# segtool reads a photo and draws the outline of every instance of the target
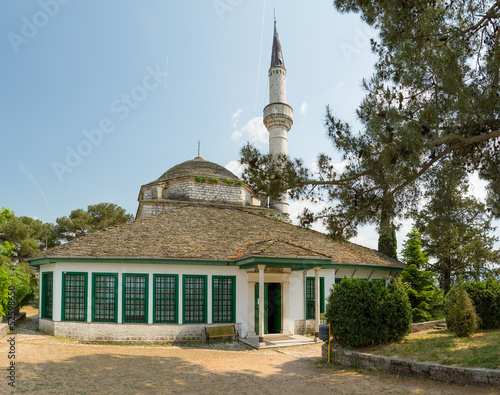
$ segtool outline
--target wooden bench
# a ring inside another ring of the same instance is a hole
[[[235,328],[235,325],[225,325],[223,326],[205,327],[206,337],[207,342],[209,343],[211,338],[231,337],[235,336],[235,341],[239,336],[239,335]]]

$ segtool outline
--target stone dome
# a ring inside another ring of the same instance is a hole
[[[185,161],[172,167],[159,177],[157,181],[169,181],[182,178],[190,177],[192,178],[197,177],[226,179],[239,180],[237,176],[222,166],[212,162],[207,161],[200,157],[197,157],[192,160]]]

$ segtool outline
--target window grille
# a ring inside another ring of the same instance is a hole
[[[117,304],[118,278],[118,274],[93,274],[93,322],[117,322]]]
[[[177,296],[178,292],[177,289],[178,277],[175,275],[154,275],[154,323],[178,323],[177,312],[178,301]]]
[[[147,305],[148,283],[148,274],[124,274],[123,289],[123,322],[128,323],[147,323]]]
[[[213,321],[215,323],[230,323],[235,322],[235,276],[229,277],[213,276],[213,283],[212,291]]]
[[[306,280],[306,319],[315,319],[315,277],[307,277]],[[324,298],[325,300],[324,291],[324,278],[320,276],[320,313],[324,313]]]
[[[53,307],[53,272],[47,273],[42,273],[42,301],[41,318],[47,318],[52,319]]]
[[[183,321],[185,323],[206,323],[206,276],[193,276],[185,275],[183,278],[183,303],[184,307],[183,312],[184,316]]]
[[[66,321],[86,321],[87,299],[87,273],[63,273],[63,315],[62,319]]]

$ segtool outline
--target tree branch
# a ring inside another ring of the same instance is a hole
[[[425,164],[419,172],[413,177],[397,187],[391,191],[392,194],[396,193],[411,183],[418,178],[423,174],[435,163],[450,153],[463,147],[489,140],[495,138],[500,137],[500,129],[489,133],[476,136],[470,138],[464,139],[459,136],[454,135],[444,136],[447,137],[452,137],[448,139],[441,138],[439,143],[444,143],[451,140],[460,139],[459,143],[452,146],[447,149]],[[438,141],[437,140],[430,145],[437,145]]]

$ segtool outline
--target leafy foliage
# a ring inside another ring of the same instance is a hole
[[[446,296],[444,304],[447,327],[458,337],[469,337],[477,330],[478,326],[476,311],[472,301],[465,288],[463,283],[460,281],[453,285],[453,286]]]
[[[402,282],[407,285],[407,292],[412,308],[412,312],[413,322],[421,322],[430,320],[437,311],[437,308],[441,302],[443,292],[435,289],[436,277],[432,271],[428,270],[424,270],[428,263],[428,259],[422,249],[422,244],[420,238],[420,234],[414,227],[408,234],[403,247],[403,256],[402,260],[405,264],[405,268],[401,274]]]
[[[332,336],[338,341],[351,346],[357,347],[397,341],[410,332],[411,316],[411,307],[405,290],[402,284],[398,281],[387,284],[380,280],[350,279],[343,279],[339,284],[335,285],[329,296],[325,315],[328,323],[332,324]]]
[[[38,295],[38,280],[34,273],[34,271],[25,264],[19,264],[13,267],[8,263],[0,264],[0,316],[5,316],[8,311],[8,304],[9,300],[8,295],[9,291],[9,287],[13,286],[15,289],[16,300],[15,307],[16,310],[26,305],[31,300],[35,299]]]
[[[380,235],[378,242],[378,251],[383,253],[394,258],[394,259],[398,259],[397,254],[397,247],[396,230],[393,225],[391,233],[384,233]]]
[[[436,261],[429,266],[437,272],[441,288],[448,292],[456,278],[462,276],[466,279],[477,281],[488,277],[495,264],[500,261],[500,252],[494,249],[494,243],[499,239],[491,234],[495,229],[491,223],[491,219],[487,214],[485,205],[473,197],[467,195],[469,186],[465,170],[460,168],[456,162],[446,161],[432,171],[426,183],[428,201],[424,207],[416,216],[416,226],[421,233],[424,248]]]
[[[3,224],[7,223],[8,220],[14,217],[14,215],[12,211],[7,209],[3,206],[0,210],[0,225]],[[3,243],[0,243],[0,255],[10,256],[13,252],[13,245],[7,241],[3,241]],[[2,237],[0,232],[0,238]]]
[[[94,205],[89,205],[87,211],[81,209],[73,210],[69,216],[57,218],[58,231],[61,238],[68,241],[95,231],[104,229],[111,226],[116,226],[127,222],[133,220],[133,216],[126,213],[125,209],[112,203],[102,203]]]
[[[466,282],[464,285],[466,290],[475,306],[477,315],[479,316],[479,327],[482,329],[496,329],[500,328],[500,282],[490,277],[486,281],[474,282]]]
[[[55,226],[49,223],[43,223],[42,221],[29,217],[24,216],[20,217],[13,217],[6,223],[0,225],[0,240],[4,240],[12,246],[12,257],[15,262],[20,262],[25,260],[46,248],[50,248],[59,244],[58,236]]]

